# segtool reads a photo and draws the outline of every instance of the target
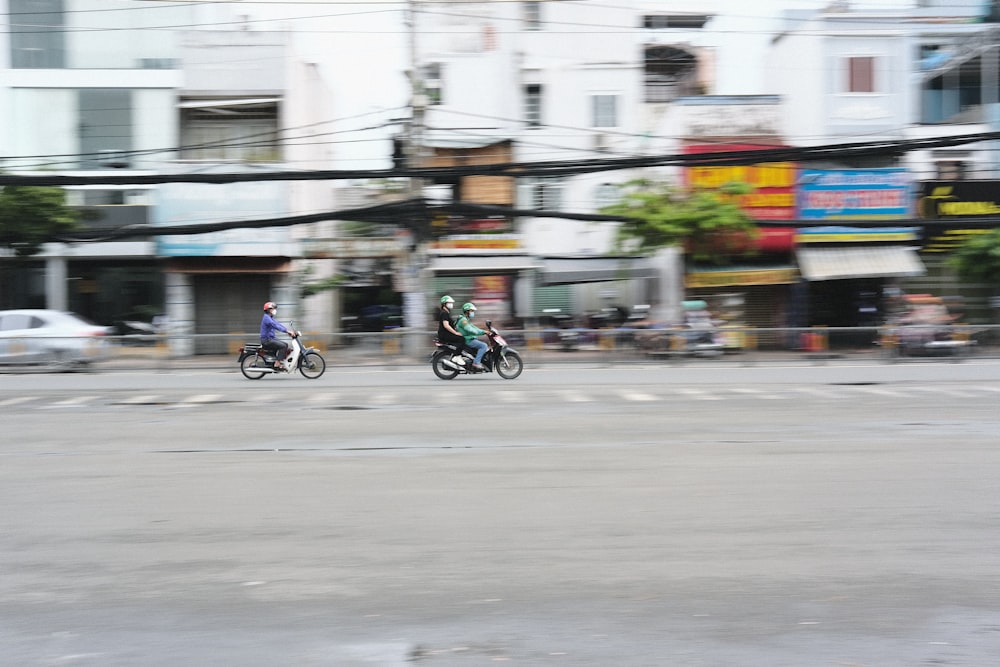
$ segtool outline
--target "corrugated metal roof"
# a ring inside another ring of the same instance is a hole
[[[801,275],[807,280],[814,281],[874,277],[899,277],[925,275],[926,270],[915,249],[901,246],[868,246],[853,248],[801,248],[796,251]]]

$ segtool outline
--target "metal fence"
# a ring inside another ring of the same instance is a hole
[[[840,360],[865,360],[878,363],[902,363],[924,359],[1000,358],[1000,325],[953,325],[946,327],[921,326],[893,327],[728,328],[707,333],[682,328],[642,329],[638,328],[574,329],[542,328],[501,332],[529,365],[588,362],[606,365],[634,363],[710,363],[722,361],[747,365],[772,362],[800,362],[825,363]],[[97,350],[92,340],[46,338],[44,344],[53,348],[87,349],[87,358],[50,352],[25,356],[15,352],[38,349],[40,338],[0,338],[0,367],[9,371],[27,368],[110,369],[180,369],[190,367],[235,368],[240,348],[245,342],[257,342],[257,333],[103,336]],[[304,343],[321,351],[330,366],[363,365],[405,365],[425,362],[434,350],[434,332],[395,329],[371,333],[340,333],[304,332]],[[193,354],[193,349],[216,349],[214,354]]]

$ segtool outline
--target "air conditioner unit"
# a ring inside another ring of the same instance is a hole
[[[593,150],[600,152],[605,152],[609,150],[610,146],[609,136],[604,133],[597,133],[593,135]]]

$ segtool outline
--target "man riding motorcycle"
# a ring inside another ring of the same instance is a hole
[[[294,338],[297,334],[283,325],[274,318],[277,312],[276,303],[268,301],[263,305],[264,314],[261,322],[260,333],[261,344],[265,350],[271,352],[275,357],[274,369],[282,369],[284,360],[289,356],[289,345],[275,336],[279,330]]]
[[[476,311],[476,307],[472,302],[468,302],[462,305],[462,315],[456,320],[455,327],[463,336],[465,345],[476,352],[473,364],[473,368],[478,371],[484,371],[485,369],[481,362],[484,355],[488,349],[487,343],[477,338],[488,333],[470,322],[474,318]]]

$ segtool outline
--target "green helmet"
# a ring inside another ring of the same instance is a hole
[[[468,302],[463,304],[462,308],[463,312],[466,312],[471,310],[474,311],[476,310],[476,306],[472,303]]]
[[[443,305],[450,302],[450,303],[454,304],[454,300],[450,295],[446,295],[441,297],[440,301],[441,305]]]

